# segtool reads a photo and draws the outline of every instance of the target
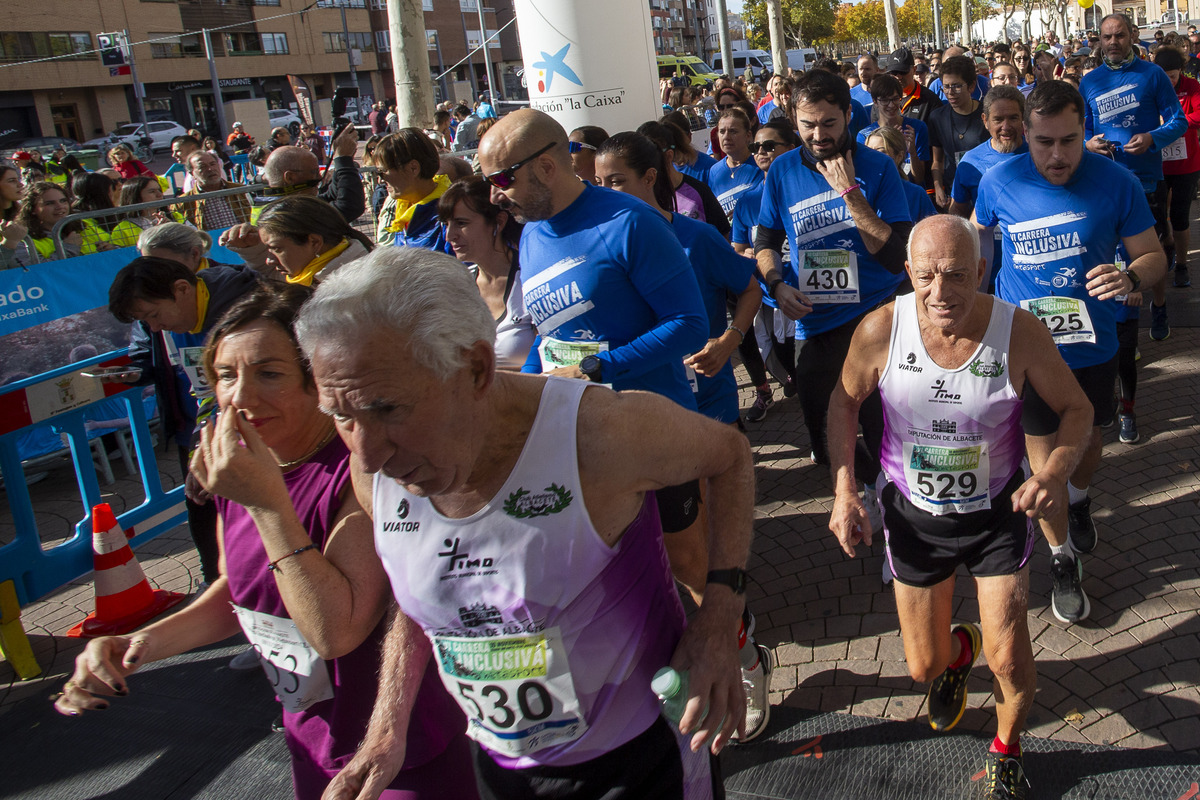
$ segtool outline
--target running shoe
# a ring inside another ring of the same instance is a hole
[[[765,418],[768,410],[774,406],[775,402],[773,394],[770,390],[764,391],[760,389],[757,392],[757,396],[755,402],[749,411],[745,414],[745,421],[753,423],[759,422]]]
[[[1074,550],[1079,553],[1091,553],[1095,548],[1097,540],[1097,534],[1095,526],[1090,515],[1090,496],[1068,506],[1068,532],[1071,545]],[[1120,430],[1124,432],[1124,422]]]
[[[982,643],[981,633],[978,627],[972,623],[961,623],[952,628],[952,635],[961,630],[967,635],[970,643],[970,659],[963,667],[948,668],[931,683],[928,696],[929,723],[935,731],[944,732],[953,728],[960,720],[967,706],[967,679],[980,652]]]
[[[872,533],[878,533],[882,528],[883,524],[876,492],[873,486],[865,486],[862,499],[868,518]]]
[[[1131,413],[1118,413],[1119,429],[1119,442],[1130,444],[1138,442],[1140,438],[1137,427],[1135,415]]]
[[[1010,756],[996,752],[988,752],[986,766],[986,800],[1025,800],[1030,786],[1023,769],[1020,756]]]
[[[785,398],[791,398],[797,394],[797,390],[793,376],[788,376],[783,386],[783,394]]]
[[[742,680],[746,703],[745,722],[745,736],[741,738],[735,730],[732,740],[741,744],[747,743],[758,737],[766,730],[770,715],[769,693],[770,675],[772,671],[772,654],[764,645],[755,644],[758,654],[758,661],[752,669],[742,669]]]
[[[1191,284],[1187,265],[1177,265],[1175,270],[1174,279],[1174,288],[1188,288]]]
[[[1170,328],[1167,317],[1165,303],[1161,306],[1151,303],[1151,322],[1150,339],[1157,341],[1163,341],[1170,337]]]
[[[1051,564],[1052,590],[1051,605],[1054,616],[1063,623],[1069,624],[1085,620],[1090,613],[1090,603],[1082,587],[1083,572],[1081,562],[1077,555],[1074,559],[1064,555],[1053,555]]]

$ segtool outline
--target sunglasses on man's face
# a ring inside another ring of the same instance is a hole
[[[523,167],[547,152],[558,143],[551,142],[530,156],[516,163],[509,167],[492,173],[485,176],[485,180],[491,185],[502,190],[508,188],[513,184],[516,172]]]
[[[774,152],[776,148],[785,146],[784,143],[772,140],[763,140],[765,141],[753,143],[749,146],[749,152],[753,155],[760,153],[768,155]]]

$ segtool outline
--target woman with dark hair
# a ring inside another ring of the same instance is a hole
[[[452,254],[445,238],[445,231],[438,218],[437,201],[449,187],[451,181],[444,175],[439,175],[440,163],[437,149],[422,129],[404,128],[383,138],[376,147],[373,156],[380,176],[389,186],[389,197],[380,215],[391,214],[391,221],[384,234],[391,237],[389,241],[380,240],[379,244],[415,246]]]
[[[479,175],[452,184],[438,202],[439,219],[446,227],[446,237],[457,259],[469,265],[478,289],[498,325],[495,347],[498,369],[520,371],[528,358],[536,333],[531,316],[525,308],[519,270],[518,244],[522,226],[507,212],[490,201],[490,185]]]
[[[243,257],[247,264],[263,273],[277,272],[287,283],[314,286],[342,266],[367,254],[376,246],[368,237],[351,226],[338,210],[324,200],[306,195],[292,195],[275,200],[264,207],[257,220],[256,229],[249,225],[237,226],[222,234],[222,242],[237,241],[239,246],[229,248]],[[261,246],[252,244],[255,237]]]
[[[19,240],[10,248],[6,238],[4,246],[12,251],[13,257],[19,266],[26,267],[42,261],[56,260],[58,256],[50,232],[55,223],[70,214],[70,205],[65,187],[47,181],[40,181],[26,186],[21,201],[16,221],[33,242],[34,252],[29,252],[27,245]],[[82,243],[82,223],[75,221],[64,227],[60,233],[66,258],[81,255]]]
[[[14,252],[19,248],[28,232],[16,219],[19,211],[22,187],[19,169],[11,164],[0,164],[0,270],[7,269],[19,266]]]
[[[60,713],[75,715],[108,706],[108,697],[130,692],[128,677],[142,665],[223,640],[241,629],[248,637],[283,706],[283,725],[291,757],[294,795],[301,800],[317,800],[336,773],[349,762],[363,736],[378,692],[377,674],[391,593],[381,563],[375,556],[371,523],[354,489],[371,479],[357,470],[330,417],[319,409],[316,387],[291,330],[296,315],[311,293],[307,288],[277,285],[255,289],[231,306],[211,331],[202,361],[221,411],[204,429],[189,468],[214,499],[219,517],[221,575],[185,609],[132,634],[92,639],[55,704]],[[404,766],[380,796],[386,800],[476,796],[464,719],[432,668],[416,684]]]
[[[694,148],[691,138],[691,126],[687,116],[680,112],[673,112],[662,117],[661,122],[671,127],[675,142],[675,166],[680,172],[707,184],[709,170],[717,162],[710,156]]]
[[[72,192],[75,198],[71,212],[106,211],[113,211],[112,214],[82,220],[82,238],[81,253],[85,255],[95,252],[112,249],[110,241],[111,232],[116,226],[120,216],[115,210],[120,198],[121,187],[108,176],[98,172],[79,174],[72,183]]]
[[[714,158],[722,158],[725,154],[719,139],[718,128],[721,114],[725,111],[734,108],[739,108],[753,120],[752,124],[757,124],[757,117],[753,105],[749,103],[742,91],[733,87],[727,86],[718,91],[715,100],[717,115],[717,124],[714,124],[710,135],[710,152]],[[749,134],[753,135],[753,130],[749,130]]]
[[[183,223],[183,215],[170,211],[170,207],[163,207],[156,209],[147,209],[131,212],[126,212],[114,228],[109,241],[115,247],[136,246],[143,231],[153,226],[167,222]],[[120,189],[120,206],[128,206],[142,203],[162,201],[165,197],[156,177],[139,176],[126,181]]]
[[[707,183],[717,197],[727,218],[732,216],[738,199],[749,190],[763,183],[763,174],[751,157],[749,146],[753,139],[756,127],[744,110],[737,106],[721,111],[716,130],[725,156],[710,169]]]
[[[668,177],[675,192],[676,210],[684,215],[712,225],[728,240],[731,231],[728,219],[714,193],[706,184],[683,173],[677,169],[674,162],[676,141],[673,128],[661,123],[650,121],[639,126],[637,132],[649,138],[667,158]]]
[[[753,423],[762,421],[776,402],[768,378],[768,369],[783,387],[785,398],[796,394],[794,378],[795,357],[794,352],[795,323],[776,311],[777,305],[759,281],[764,298],[755,322],[755,335],[750,347],[741,348],[743,363],[756,390],[755,402],[745,414],[744,421]],[[765,176],[771,166],[779,157],[801,146],[800,140],[791,123],[781,119],[772,119],[758,128],[750,149],[756,165]],[[732,245],[734,251],[754,261],[754,242],[763,189],[762,184],[741,195],[732,218]],[[785,254],[783,261],[786,270],[790,268],[790,262]]]

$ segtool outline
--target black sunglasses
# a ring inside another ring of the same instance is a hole
[[[505,169],[494,172],[485,176],[485,180],[491,185],[499,189],[505,189],[513,184],[516,171],[556,146],[557,142],[551,142],[530,156]]]
[[[749,144],[749,150],[752,155],[757,154],[761,151],[765,154],[770,154],[774,152],[777,147],[782,147],[786,146],[784,143],[772,140],[763,140],[765,141]]]
[[[731,103],[727,104],[718,104],[717,108],[720,110],[726,110],[731,109],[736,107],[737,103]]]

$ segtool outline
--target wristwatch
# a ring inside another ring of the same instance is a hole
[[[601,382],[601,375],[602,363],[598,357],[594,355],[587,355],[579,363],[579,369],[590,381],[597,382]]]
[[[768,283],[768,295],[771,299],[775,299],[776,288],[780,284],[785,283],[784,278],[777,278]]]
[[[727,569],[712,570],[707,573],[706,583],[714,583],[727,586],[732,589],[734,593],[740,595],[745,593],[748,579],[746,571],[741,568],[735,567]]]
[[[1125,270],[1125,275],[1130,279],[1131,283],[1130,293],[1139,291],[1141,280],[1139,275],[1130,269]]]

